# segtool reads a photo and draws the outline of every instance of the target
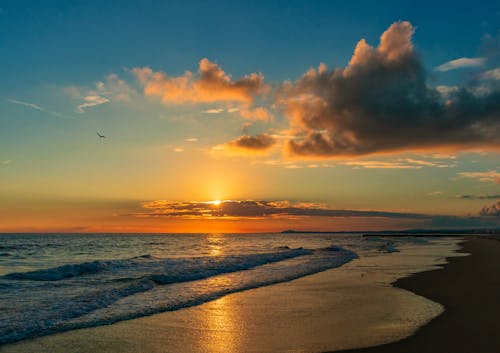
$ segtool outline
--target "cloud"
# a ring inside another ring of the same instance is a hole
[[[225,112],[230,113],[234,113],[239,112],[240,116],[246,119],[258,121],[257,120],[268,122],[273,121],[274,117],[270,111],[264,107],[256,107],[252,108],[247,105],[249,104],[243,104],[239,109],[234,107],[225,109],[226,108],[213,108],[203,111],[203,113],[208,114],[220,114]]]
[[[210,109],[203,111],[203,113],[210,114],[219,114],[225,111],[225,109],[223,108],[213,108],[215,109]]]
[[[6,167],[12,164],[13,161],[11,160],[2,160],[4,161],[0,162],[0,166],[2,166]]]
[[[373,161],[350,161],[342,163],[343,165],[352,166],[360,168],[373,169],[421,169],[422,167],[421,165],[417,165],[405,164],[399,162]]]
[[[435,89],[442,95],[447,97],[454,93],[456,93],[459,89],[459,87],[457,86],[451,86],[444,85],[440,85],[435,87]]]
[[[237,138],[228,144],[241,148],[256,150],[264,150],[268,149],[274,145],[276,141],[272,136],[265,134],[258,135],[252,136],[245,135]]]
[[[474,195],[467,194],[463,195],[457,195],[457,198],[468,200],[479,200],[496,199],[500,199],[500,194],[482,195]]]
[[[133,97],[138,93],[128,85],[125,81],[120,79],[117,74],[110,74],[106,77],[105,81],[101,81],[96,84],[96,87],[99,92],[107,97],[112,100],[116,101],[127,102],[132,102]]]
[[[364,39],[359,42],[347,67],[329,70],[324,65],[317,70],[311,69],[297,81],[284,83],[277,94],[277,102],[290,122],[295,137],[287,142],[287,151],[291,156],[311,158],[342,158],[373,154],[433,151],[459,151],[471,149],[500,149],[500,87],[493,85],[477,95],[477,87],[462,87],[444,97],[439,91],[428,84],[424,66],[411,41],[414,30],[410,22],[396,22],[383,33],[378,47],[371,47]]]
[[[7,99],[9,102],[27,107],[32,109],[41,111],[45,111],[44,108],[43,108],[36,104],[32,103],[25,102],[17,100],[11,99]]]
[[[84,102],[78,105],[76,109],[77,111],[81,113],[85,112],[86,107],[87,108],[94,107],[103,104],[108,103],[111,101],[107,98],[102,96],[96,95],[88,95],[84,97],[83,96]]]
[[[497,203],[490,206],[486,206],[481,209],[480,214],[481,216],[492,217],[500,217],[500,201],[497,202]]]
[[[78,99],[83,99],[83,102],[76,106],[76,112],[83,113],[87,110],[85,109],[94,107],[114,101],[125,102],[131,103],[137,92],[129,86],[125,81],[121,79],[115,74],[109,74],[104,81],[97,82],[94,89],[88,90],[84,93],[77,87],[67,87],[66,90],[69,94]]]
[[[319,217],[370,217],[393,218],[424,219],[430,217],[422,214],[379,211],[347,210],[331,209],[317,204],[305,203],[292,203],[288,201],[260,201],[248,200],[238,201],[230,200],[222,201],[217,204],[213,202],[201,202],[191,201],[187,202],[159,200],[143,203],[142,208],[151,211],[137,214],[137,216],[156,217],[268,217],[274,217],[278,216],[283,217],[308,216]]]
[[[464,68],[479,67],[483,66],[485,63],[485,58],[469,58],[463,57],[465,58],[461,58],[449,61],[443,64],[436,67],[435,70],[438,71],[444,72],[452,70]]]
[[[345,165],[365,168],[370,169],[421,169],[424,167],[435,167],[440,168],[453,167],[455,164],[450,164],[440,161],[432,161],[410,158],[399,158],[395,160],[382,161],[370,160],[355,160],[343,162],[339,162],[339,164]]]
[[[489,171],[485,172],[461,172],[457,174],[460,176],[466,178],[474,179],[478,180],[482,182],[491,182],[500,183],[500,172],[494,171]]]
[[[489,70],[480,74],[480,79],[485,80],[500,80],[500,68],[496,68],[496,69]]]
[[[190,142],[197,142],[198,140],[198,138],[188,138],[183,141]]]
[[[7,99],[8,102],[19,105],[23,106],[46,113],[55,117],[63,119],[68,119],[73,120],[76,118],[71,117],[67,117],[61,114],[44,108],[36,104],[22,101],[14,99]]]
[[[270,151],[270,149],[278,142],[273,136],[263,133],[264,134],[254,135],[255,136],[245,135],[241,136],[227,143],[220,145],[215,146],[211,149],[214,151],[219,151],[223,152],[228,155],[243,155],[264,154]]]
[[[274,118],[273,114],[270,113],[266,108],[262,107],[257,107],[252,109],[248,108],[242,109],[240,110],[240,114],[243,118],[247,119],[264,121],[267,122],[271,122]]]
[[[251,103],[256,95],[266,92],[268,88],[264,83],[264,76],[259,73],[253,73],[236,80],[234,80],[216,64],[205,58],[199,62],[199,71],[195,74],[187,70],[184,75],[176,77],[170,77],[166,74],[162,72],[154,72],[150,67],[136,68],[132,70],[139,82],[144,88],[144,94],[147,96],[155,96],[160,97],[163,102],[169,104],[202,103],[225,102],[239,102],[248,104]]]

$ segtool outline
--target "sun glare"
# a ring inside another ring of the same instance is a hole
[[[215,200],[211,202],[213,205],[217,206],[221,204],[221,201],[219,200]]]

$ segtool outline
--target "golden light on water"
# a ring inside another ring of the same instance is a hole
[[[224,237],[222,234],[212,233],[213,234],[208,234],[206,237],[206,242],[209,252],[210,256],[217,256],[222,255],[223,250],[222,247],[224,243],[225,242]]]

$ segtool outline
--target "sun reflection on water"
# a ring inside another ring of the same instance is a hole
[[[210,256],[219,256],[224,255],[223,246],[224,245],[226,241],[223,234],[219,234],[215,233],[213,234],[209,234],[206,236],[206,240],[208,249],[208,252]]]

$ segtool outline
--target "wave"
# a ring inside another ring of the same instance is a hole
[[[23,272],[11,273],[4,276],[10,279],[41,281],[55,281],[73,277],[85,274],[89,274],[96,273],[106,268],[107,264],[105,262],[97,261],[78,264],[69,264],[44,270],[39,270],[27,272]]]
[[[294,279],[343,265],[357,257],[357,253],[338,247],[330,247],[316,250],[299,248],[267,253],[211,257],[179,258],[158,258],[148,255],[120,260],[98,261],[76,264],[69,264],[45,270],[8,274],[1,280],[16,286],[16,293],[25,293],[26,299],[20,294],[18,300],[19,305],[14,309],[0,310],[0,344],[72,329],[95,326],[200,304],[228,294]],[[12,286],[7,293],[14,293]]]
[[[272,262],[281,261],[289,258],[311,254],[312,250],[299,248],[271,253],[214,257],[182,258],[178,259],[166,258],[157,258],[149,254],[133,257],[128,259],[86,262],[77,264],[68,264],[48,269],[25,272],[18,272],[5,275],[8,279],[39,281],[57,281],[79,276],[94,274],[107,271],[118,276],[122,273],[134,274],[140,277],[149,277],[158,283],[173,283],[204,278],[218,274],[242,270]]]

